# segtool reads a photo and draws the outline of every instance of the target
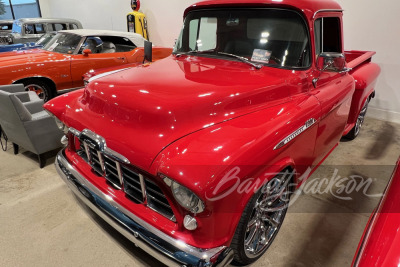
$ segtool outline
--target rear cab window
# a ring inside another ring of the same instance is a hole
[[[74,30],[79,28],[77,24],[69,24],[69,29]]]
[[[67,30],[67,24],[57,23],[52,23],[48,25],[48,31],[56,31]]]

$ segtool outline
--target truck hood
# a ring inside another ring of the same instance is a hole
[[[249,113],[288,101],[290,93],[290,87],[287,83],[288,76],[293,71],[267,67],[257,70],[251,66],[240,62],[191,56],[185,56],[177,57],[171,56],[163,60],[118,72],[98,78],[92,78],[84,93],[73,106],[67,105],[67,109],[63,119],[67,124],[80,130],[87,128],[104,137],[107,141],[107,146],[124,155],[134,164],[144,169],[148,169],[159,152],[174,141],[194,132]]]

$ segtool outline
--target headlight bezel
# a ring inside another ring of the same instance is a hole
[[[203,201],[193,192],[191,190],[172,179],[164,175],[160,175],[166,184],[166,185],[170,187],[173,196],[180,206],[194,214],[202,213],[205,209],[205,205]]]

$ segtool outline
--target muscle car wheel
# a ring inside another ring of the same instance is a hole
[[[46,102],[52,98],[53,96],[51,88],[46,82],[36,79],[28,79],[24,81],[23,82],[26,91],[32,91],[36,92],[38,96]]]
[[[358,116],[355,126],[353,128],[345,137],[351,140],[355,139],[359,134],[364,121],[365,117],[368,107],[368,101],[366,101]]]
[[[247,205],[236,230],[231,246],[235,252],[234,263],[241,265],[246,265],[255,261],[263,255],[273,241],[279,230],[283,222],[287,210],[290,197],[290,189],[289,185],[291,176],[287,174],[283,174],[277,176],[255,194]]]

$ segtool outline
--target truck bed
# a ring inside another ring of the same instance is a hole
[[[372,56],[376,54],[376,52],[370,51],[362,51],[353,50],[349,51],[345,51],[345,55],[347,64],[347,67],[353,69],[364,63],[368,63],[371,62]]]
[[[355,90],[352,101],[352,104],[349,115],[348,122],[343,135],[347,135],[352,129],[356,123],[359,113],[366,103],[370,101],[375,95],[375,88],[376,84],[380,71],[380,67],[375,63],[371,62],[372,56],[376,54],[376,52],[370,51],[357,51],[354,50],[350,51],[345,51],[345,55],[348,68],[351,68],[350,75],[352,75],[355,81]]]

